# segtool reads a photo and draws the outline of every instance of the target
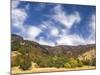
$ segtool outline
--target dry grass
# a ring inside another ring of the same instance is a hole
[[[95,69],[97,67],[91,66],[85,66],[83,67],[82,67],[78,68],[80,67],[74,68],[35,68],[33,67],[29,70],[24,71],[20,69],[18,68],[20,67],[12,67],[12,74],[17,74],[30,73],[37,73],[48,72],[52,72],[63,71],[67,71],[80,70],[84,70]]]

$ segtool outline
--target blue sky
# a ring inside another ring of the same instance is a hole
[[[90,44],[94,44],[95,42],[95,24],[96,8],[95,6],[79,5],[64,4],[46,3],[35,2],[19,1],[12,1],[12,20],[11,29],[11,33],[19,35],[21,35],[24,39],[29,40],[35,41],[41,44],[46,45],[54,46],[57,45],[77,45]]]

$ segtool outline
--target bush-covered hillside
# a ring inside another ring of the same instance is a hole
[[[25,40],[20,36],[16,35],[13,34],[11,37],[11,46],[12,54],[12,58],[11,63],[12,61],[12,67],[15,66],[19,66],[19,68],[23,69],[21,70],[26,70],[31,68],[32,67],[32,63],[35,63],[36,65],[36,67],[49,67],[64,68],[70,68],[81,67],[85,65],[92,66],[96,66],[96,58],[95,53],[96,49],[95,48],[95,44],[84,45],[76,46],[68,46],[64,45],[52,47],[43,45],[41,45],[33,41]]]

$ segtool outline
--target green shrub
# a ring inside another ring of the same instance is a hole
[[[27,62],[29,61],[24,61],[21,65],[20,63],[20,68],[23,70],[27,70],[31,67],[31,63]]]
[[[58,67],[56,68],[64,67],[64,65],[67,61],[65,60],[68,60],[64,57],[60,56],[49,56],[45,57],[42,57],[36,60],[35,63],[36,63],[40,66],[38,67]]]
[[[27,53],[28,53],[29,50],[27,46],[23,45],[21,46],[20,47],[18,51],[22,54],[25,55]]]
[[[89,63],[90,66],[96,66],[96,58],[94,58],[90,60]]]
[[[60,68],[64,67],[64,65],[67,61],[67,58],[63,56],[53,56],[52,59],[53,60],[51,60],[53,65],[51,66],[55,67]]]
[[[77,59],[78,63],[78,65],[77,63],[78,67],[82,67],[83,65],[82,61],[81,61]]]
[[[50,66],[49,61],[50,63],[50,59],[47,57],[42,57],[38,58],[33,62],[38,63],[36,64],[40,67],[49,67]]]
[[[82,61],[79,60],[74,58],[68,58],[64,56],[46,56],[48,57],[43,57],[39,58],[34,62],[37,63],[39,67],[52,67],[61,68],[66,67],[64,68],[69,68],[82,67],[83,65]]]
[[[83,60],[82,61],[84,65],[90,65],[90,60],[85,60],[87,59]]]
[[[12,51],[16,51],[19,50],[20,46],[20,43],[16,41],[17,42],[13,42],[11,45],[11,49]]]
[[[64,68],[71,68],[71,65],[69,63],[65,63],[64,66]]]
[[[38,63],[39,67],[48,67],[48,66],[47,62],[43,61],[40,61],[40,63]]]
[[[20,64],[20,68],[23,70],[27,70],[31,68],[32,64],[30,59],[29,59],[27,55],[25,55],[24,58],[23,62]]]
[[[71,68],[73,68],[78,67],[78,63],[76,59],[72,58],[70,58],[69,61],[68,61],[71,66]]]
[[[95,57],[92,61],[92,66],[96,66],[96,59]]]

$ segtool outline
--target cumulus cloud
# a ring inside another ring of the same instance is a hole
[[[63,24],[66,28],[70,29],[74,24],[75,23],[79,23],[81,20],[79,12],[76,11],[71,14],[69,14],[65,13],[61,5],[57,5],[54,9],[54,14],[52,18],[56,21],[57,21]]]

